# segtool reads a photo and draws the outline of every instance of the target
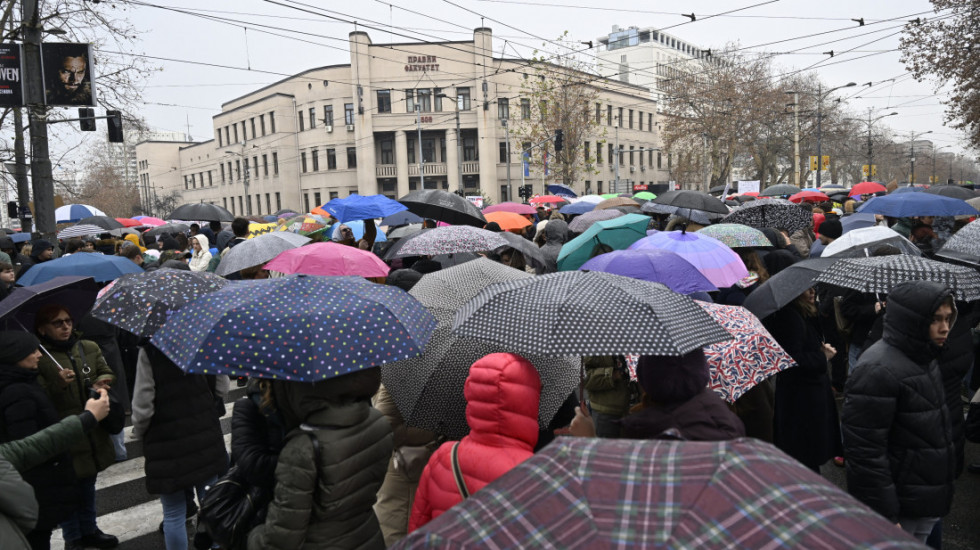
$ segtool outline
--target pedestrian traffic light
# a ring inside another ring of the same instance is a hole
[[[9,219],[15,219],[19,217],[18,205],[16,201],[9,201],[7,204],[7,214]]]
[[[563,129],[556,129],[555,132],[554,144],[555,152],[561,152],[563,149]]]
[[[78,109],[80,125],[82,131],[96,131],[95,109],[90,108],[80,108]]]
[[[107,110],[108,134],[109,142],[114,143],[120,143],[124,142],[122,119],[121,112],[116,110]]]

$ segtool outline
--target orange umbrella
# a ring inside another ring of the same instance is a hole
[[[330,217],[330,213],[323,209],[322,207],[318,206],[311,210],[310,214],[321,215],[319,216]]]
[[[485,214],[486,222],[496,222],[503,231],[519,230],[532,224],[530,221],[522,215],[510,212],[501,211]]]

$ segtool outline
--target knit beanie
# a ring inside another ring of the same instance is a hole
[[[707,387],[710,377],[707,361],[701,347],[681,356],[660,356],[646,355],[639,358],[636,371],[639,384],[653,401],[661,403],[672,403],[685,401],[700,393]]]
[[[32,244],[32,248],[31,257],[35,258],[39,257],[41,253],[47,250],[54,248],[53,244],[47,240],[41,239],[37,239]]]
[[[828,219],[820,225],[819,235],[834,239],[840,238],[843,233],[842,225],[840,221],[836,219]]]
[[[0,364],[14,365],[39,349],[40,343],[34,335],[24,331],[2,331],[0,334]]]

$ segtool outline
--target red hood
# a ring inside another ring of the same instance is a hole
[[[541,383],[538,373],[528,360],[518,355],[509,353],[494,353],[481,358],[472,365],[463,391],[467,401],[466,416],[471,430],[469,436],[474,442],[496,447],[525,447],[531,451],[537,442],[538,432],[538,414]]]

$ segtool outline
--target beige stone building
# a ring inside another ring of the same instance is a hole
[[[485,194],[496,202],[515,197],[523,175],[521,146],[502,121],[507,118],[512,128],[529,114],[528,101],[521,98],[521,81],[535,74],[525,60],[493,58],[491,30],[479,28],[471,41],[432,43],[373,44],[366,32],[350,33],[351,64],[316,68],[290,77],[223,104],[221,113],[213,117],[214,140],[164,148],[150,141],[136,146],[141,174],[181,193],[183,202],[208,202],[222,205],[238,215],[268,214],[284,208],[309,210],[334,198],[356,193],[398,197],[423,187]],[[601,146],[603,159],[593,165],[593,173],[571,186],[578,192],[609,192],[617,173],[613,156],[620,157],[620,189],[625,191],[628,183],[667,183],[667,157],[652,149],[660,148],[659,122],[648,89],[583,73],[583,80],[600,93],[594,109],[606,135],[590,145],[593,152]],[[535,166],[526,179],[536,192],[543,192],[542,172]],[[623,155],[614,155],[614,133]]]

